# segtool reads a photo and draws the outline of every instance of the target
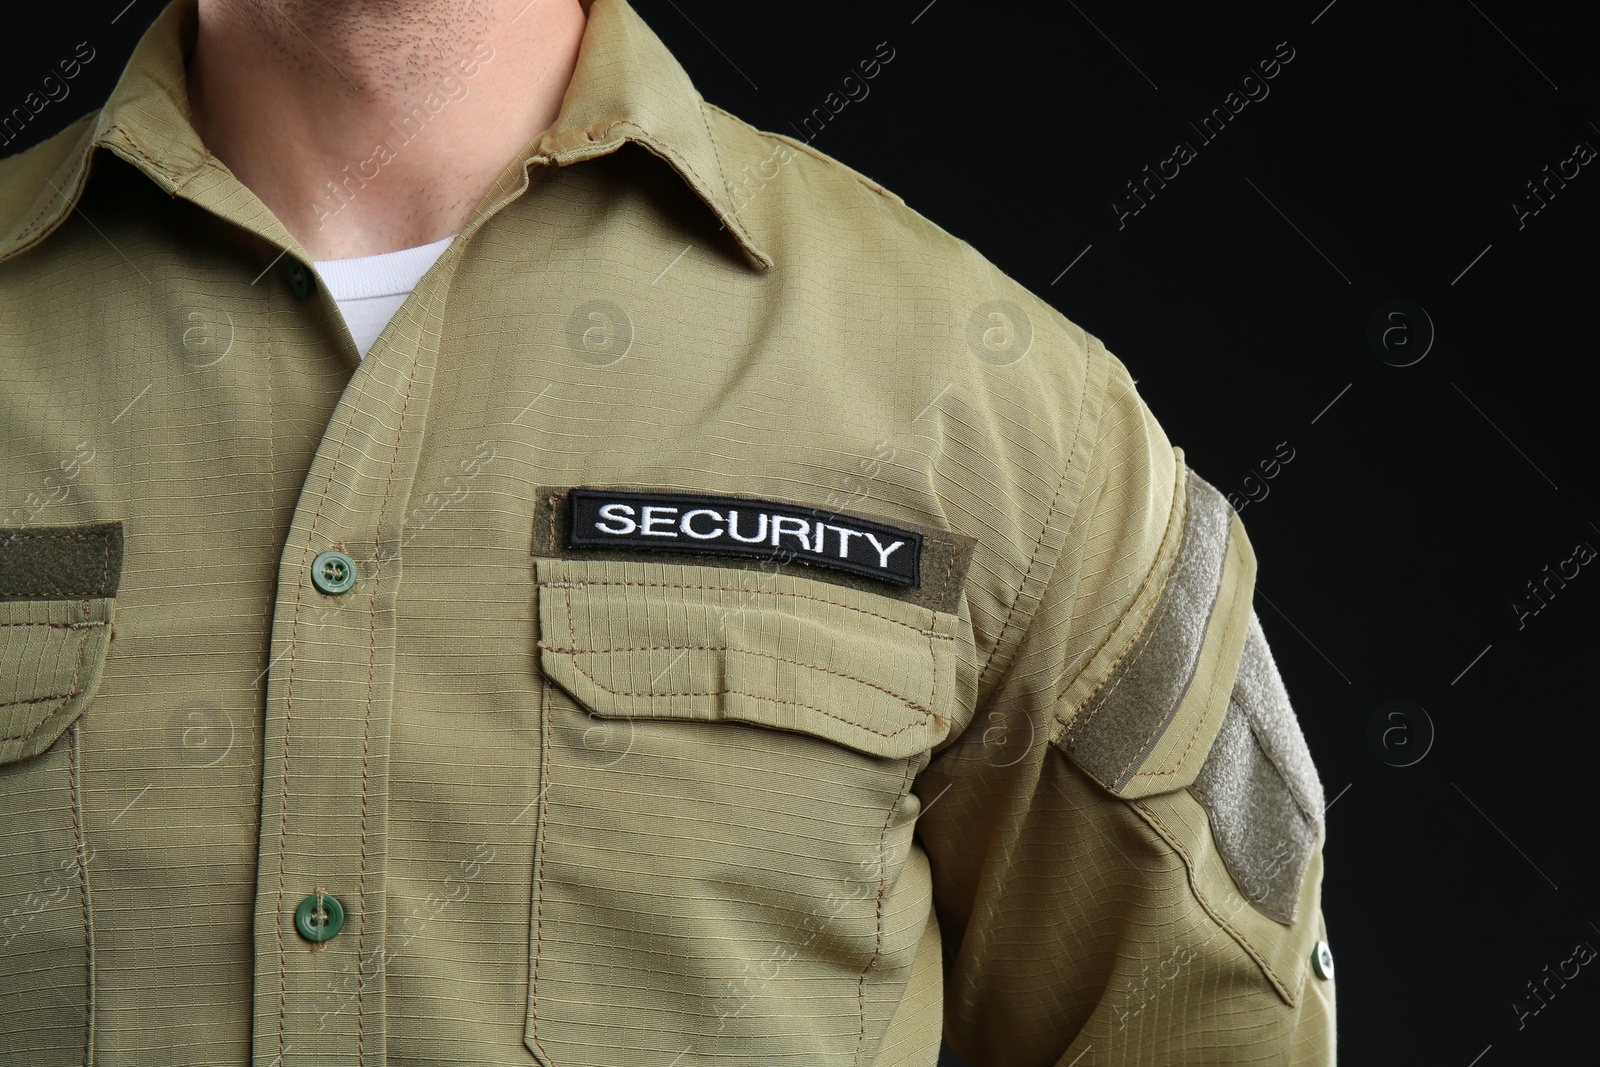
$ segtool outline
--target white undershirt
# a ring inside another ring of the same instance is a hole
[[[420,279],[452,242],[453,236],[422,246],[363,257],[314,261],[314,267],[334,298],[363,358]]]

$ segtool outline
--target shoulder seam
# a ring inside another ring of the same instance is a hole
[[[1100,418],[1103,413],[1105,396],[1109,389],[1109,374],[1095,399],[1095,432],[1092,440],[1082,440],[1090,396],[1091,380],[1097,375],[1094,351],[1097,346],[1104,350],[1096,338],[1084,331],[1084,374],[1083,387],[1076,406],[1077,423],[1043,522],[1020,582],[1017,594],[1008,608],[989,656],[979,668],[977,691],[982,692],[985,679],[1013,630],[1020,624],[1019,632],[1025,634],[1033,622],[1041,600],[1060,564],[1060,554],[1065,549],[1068,531],[1063,530],[1061,541],[1038,583],[1033,605],[1019,620],[1015,617],[1018,604],[1028,595],[1027,590],[1045,545],[1061,511],[1062,495],[1081,445],[1086,453],[1083,463],[1085,474],[1084,492],[1079,494],[1078,507],[1082,507],[1084,494],[1088,491],[1087,475],[1097,457],[1100,437]],[[1007,657],[1005,669],[1010,667],[1012,655]]]
[[[778,132],[759,128],[709,101],[701,100],[705,107],[711,109],[741,125],[762,138],[779,141],[804,152],[819,161],[845,172],[863,186],[896,204],[904,205],[903,199],[893,192],[848,164],[815,148],[808,143]]]

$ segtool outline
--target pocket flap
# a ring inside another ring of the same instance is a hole
[[[83,600],[0,601],[0,765],[30,757],[47,750],[77,717],[99,684],[106,656],[114,601],[108,597]]]
[[[904,758],[937,745],[951,728],[943,706],[953,692],[955,615],[858,590],[788,574],[732,567],[536,557],[541,665],[546,675],[599,717],[738,722],[811,734],[874,756]]]

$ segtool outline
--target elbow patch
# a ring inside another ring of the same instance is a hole
[[[1172,520],[1147,582],[1128,611],[1125,626],[1108,645],[1123,650],[1097,687],[1063,725],[1055,741],[1085,773],[1114,795],[1130,800],[1186,788],[1206,810],[1216,848],[1242,895],[1260,912],[1282,923],[1295,922],[1302,882],[1322,830],[1323,790],[1251,602],[1257,561],[1238,516],[1219,491],[1180,462]]]

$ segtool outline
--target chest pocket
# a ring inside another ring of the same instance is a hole
[[[914,775],[950,728],[957,615],[795,574],[717,566],[537,557],[538,665],[546,677],[531,932],[527,1045],[545,1067],[672,1061],[733,1043],[746,1062],[865,1062],[899,998],[927,918],[926,867],[910,841],[920,801],[908,791]]]
[[[27,1020],[27,1064],[83,1062],[92,1007],[91,947],[86,918],[91,853],[82,832],[76,727],[98,688],[108,651],[120,565],[121,527],[117,524],[86,527],[35,527],[0,531],[0,829],[0,1012],[0,1018]],[[11,1059],[0,1041],[0,1064],[25,1061]]]

